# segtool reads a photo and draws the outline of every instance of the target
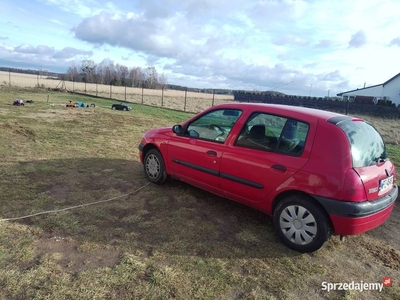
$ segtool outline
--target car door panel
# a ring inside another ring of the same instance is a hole
[[[224,189],[229,197],[235,197],[242,202],[256,202],[262,200],[271,192],[288,179],[307,162],[308,157],[295,157],[282,154],[239,147],[235,147],[226,150],[221,161],[220,172],[220,186],[223,191]]]
[[[210,187],[219,188],[219,170],[220,162],[225,145],[219,143],[182,136],[175,136],[170,139],[168,149],[168,156],[170,160],[171,173],[182,180],[201,187]]]

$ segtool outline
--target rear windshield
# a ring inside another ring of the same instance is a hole
[[[366,122],[362,121],[355,121],[347,120],[337,123],[337,124],[346,134],[350,143],[352,156],[353,167],[364,167],[378,164],[380,162],[384,161],[387,157],[385,144],[381,136],[373,126]]]

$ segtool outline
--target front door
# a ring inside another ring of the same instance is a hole
[[[208,189],[213,192],[219,189],[219,170],[222,156],[226,146],[226,142],[229,136],[230,132],[240,115],[242,111],[229,109],[218,109],[202,115],[184,126],[182,130],[182,134],[171,137],[168,147],[168,156],[170,160],[171,173],[182,180],[202,188]]]

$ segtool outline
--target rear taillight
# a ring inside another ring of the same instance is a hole
[[[367,198],[364,186],[362,181],[358,173],[353,169],[348,169],[345,173],[345,179],[342,196],[342,199],[346,201],[353,201],[358,202],[367,200]]]

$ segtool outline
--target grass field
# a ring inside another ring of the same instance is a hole
[[[135,104],[130,112],[114,111],[110,109],[112,101],[44,90],[0,87],[0,220],[98,202],[68,210],[9,221],[0,221],[0,299],[400,299],[400,235],[398,229],[400,222],[400,209],[397,205],[388,221],[378,228],[362,235],[348,237],[344,243],[334,236],[325,248],[313,254],[302,254],[288,249],[279,242],[273,231],[271,218],[234,202],[218,197],[172,179],[162,186],[149,185],[145,179],[138,157],[137,147],[143,133],[153,128],[178,124],[192,115],[188,113]],[[389,154],[400,171],[400,121],[370,120],[382,133],[388,145]],[[322,291],[322,282],[350,282],[381,283],[384,277],[390,277],[393,281],[392,287],[384,287],[382,291]],[[65,108],[68,101],[77,102],[96,103],[96,108]],[[11,105],[14,98],[34,100],[34,104],[18,107]]]

